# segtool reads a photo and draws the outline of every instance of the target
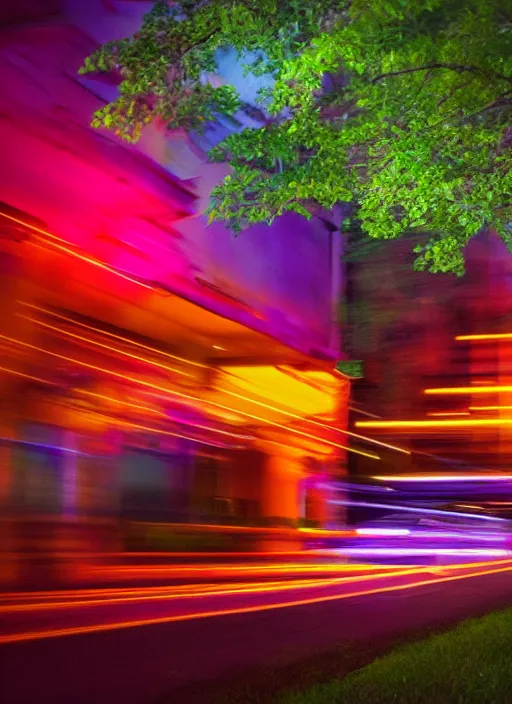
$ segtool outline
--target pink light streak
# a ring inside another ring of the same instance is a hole
[[[408,529],[404,529],[396,528],[398,529],[389,528],[391,529],[383,528],[382,529],[376,528],[375,529],[369,528],[361,528],[356,530],[356,534],[362,536],[383,536],[381,537],[390,536],[404,536],[408,535],[412,532]]]
[[[459,512],[411,506],[400,504],[365,502],[338,500],[333,500],[328,503],[336,505],[383,509],[388,510],[393,513],[404,512],[419,514],[426,516],[430,515],[437,516],[441,516],[448,519],[455,518],[466,518],[474,520],[482,520],[492,522],[498,522],[503,524],[507,523],[506,519],[485,515]]]
[[[409,556],[413,557],[442,555],[449,556],[466,556],[507,557],[512,555],[512,551],[500,549],[470,549],[448,548],[350,548],[337,550],[337,553],[341,555],[368,556]]]
[[[379,481],[408,482],[467,482],[502,481],[512,481],[512,475],[485,474],[449,475],[443,475],[387,475],[373,476],[372,479]]]

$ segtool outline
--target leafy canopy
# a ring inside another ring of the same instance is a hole
[[[464,270],[463,249],[471,238],[484,229],[495,229],[512,251],[511,162],[512,128],[512,0],[256,0],[182,0],[178,3],[158,1],[135,36],[104,45],[86,60],[80,72],[118,72],[120,79],[118,99],[95,112],[92,125],[109,128],[128,140],[136,141],[145,125],[156,120],[170,129],[200,130],[218,115],[232,116],[242,107],[234,85],[218,85],[208,78],[215,73],[217,51],[230,46],[253,73],[271,76],[272,88],[260,91],[259,100],[265,116],[263,127],[234,132],[210,152],[212,159],[229,162],[234,171],[213,191],[209,218],[227,221],[236,233],[254,222],[268,222],[288,210],[308,216],[319,209],[330,209],[340,201],[351,205],[343,228],[377,240],[408,236],[415,245],[416,269],[461,274]]]

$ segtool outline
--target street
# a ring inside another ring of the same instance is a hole
[[[279,667],[342,647],[346,649],[390,644],[394,640],[445,625],[496,608],[512,605],[512,561],[504,561],[449,566],[374,570],[373,574],[348,572],[343,575],[269,583],[261,580],[227,585],[185,585],[163,588],[104,590],[102,595],[85,590],[44,599],[37,595],[17,595],[3,600],[1,675],[6,703],[17,704],[32,702],[119,702],[134,704],[159,701],[210,702],[208,686]]]

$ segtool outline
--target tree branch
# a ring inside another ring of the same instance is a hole
[[[455,64],[438,63],[428,65],[419,67],[414,67],[381,74],[372,79],[369,83],[374,84],[389,77],[392,77],[422,71],[428,71],[436,69],[440,69],[451,70],[456,72],[489,73],[502,80],[512,83],[512,77],[508,77],[494,72],[488,72],[475,66],[471,66]]]
[[[182,59],[189,53],[195,49],[202,47],[210,41],[215,35],[219,33],[220,29],[221,28],[217,27],[212,30],[206,35],[194,43],[190,45],[181,52],[181,57]]]
[[[492,110],[510,108],[512,104],[512,99],[507,97],[512,94],[512,90],[507,91],[499,96],[494,100],[476,112],[466,116],[462,119],[462,123],[465,123],[483,114]]]

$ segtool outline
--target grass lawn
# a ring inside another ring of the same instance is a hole
[[[297,693],[290,692],[278,698],[279,704],[497,704],[512,704],[512,610],[493,613],[483,618],[467,620],[453,630],[399,648],[341,679],[335,679],[327,684],[317,685]]]

